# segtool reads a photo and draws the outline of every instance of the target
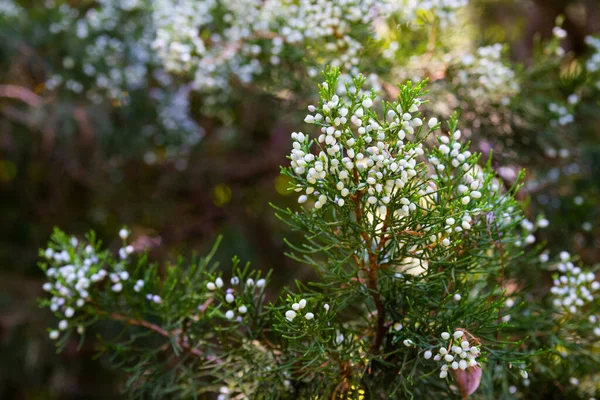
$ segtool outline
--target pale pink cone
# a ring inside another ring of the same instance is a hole
[[[482,369],[478,366],[474,366],[468,368],[464,370],[459,369],[451,371],[455,382],[459,388],[464,400],[470,395],[476,391],[480,384],[481,379],[482,375]]]

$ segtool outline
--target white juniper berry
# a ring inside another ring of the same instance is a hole
[[[567,32],[563,28],[559,26],[555,26],[552,30],[553,35],[557,38],[559,39],[563,39],[567,37]]]
[[[291,322],[298,316],[302,316],[303,315],[306,320],[312,320],[315,316],[315,314],[307,311],[303,311],[307,306],[307,299],[302,299],[297,302],[291,303],[291,310],[287,310],[285,313],[285,316],[288,321]]]
[[[553,303],[559,310],[573,314],[580,312],[581,308],[596,301],[597,295],[600,289],[600,282],[596,281],[596,277],[593,272],[584,270],[580,267],[575,265],[571,259],[571,255],[566,252],[561,252],[560,256],[560,260],[555,267],[559,273],[553,276],[553,285],[550,290],[553,295]]]
[[[447,377],[449,372],[459,370],[465,370],[479,365],[476,359],[480,355],[479,340],[463,330],[456,330],[452,336],[447,332],[442,332],[441,337],[444,342],[440,347],[437,354],[433,358],[434,361],[442,362],[439,376],[442,380]],[[424,354],[424,359],[430,359],[432,355],[432,350],[427,350]]]

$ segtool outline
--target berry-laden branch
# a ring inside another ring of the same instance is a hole
[[[185,343],[181,338],[177,337],[176,333],[165,330],[159,326],[142,319],[137,319],[117,313],[104,311],[100,309],[96,309],[97,315],[109,317],[108,318],[116,321],[120,321],[132,326],[139,326],[150,330],[166,338],[173,338],[179,347],[183,349],[192,355],[198,357],[207,358],[201,350],[193,347]],[[216,358],[211,357],[214,361]]]
[[[292,132],[293,148],[290,154],[291,166],[283,172],[293,180],[299,203],[304,205],[305,213],[288,213],[295,228],[316,233],[311,239],[319,243],[305,248],[307,255],[322,251],[330,259],[330,263],[311,263],[327,277],[327,287],[338,287],[331,292],[338,297],[354,295],[352,281],[365,285],[377,311],[377,322],[359,335],[373,338],[369,348],[372,362],[381,356],[380,349],[385,340],[387,350],[393,351],[397,342],[410,349],[432,341],[427,336],[434,329],[443,329],[449,326],[465,326],[460,332],[494,331],[498,339],[504,326],[497,323],[497,310],[505,298],[495,299],[493,308],[488,301],[496,289],[482,284],[480,280],[499,276],[503,288],[505,270],[526,245],[534,243],[533,228],[522,225],[522,232],[513,227],[523,217],[517,210],[512,191],[504,192],[490,165],[483,168],[478,165],[480,155],[472,153],[462,140],[456,113],[447,123],[447,132],[439,133],[440,123],[433,117],[425,125],[419,115],[423,84],[400,84],[397,102],[375,105],[376,97],[362,90],[364,79],[356,78],[352,87],[341,88],[338,69],[325,71],[320,88],[321,99],[318,106],[309,105],[305,121],[321,130],[315,141],[302,132]],[[480,365],[455,348],[458,359],[444,368],[475,373],[464,375],[442,371],[441,378],[453,377],[457,381],[467,381],[478,374]],[[486,270],[481,269],[480,260],[489,258],[498,246],[485,222],[485,215],[502,215],[502,224],[494,224],[496,237],[503,238],[501,260],[492,260]],[[357,267],[352,275],[342,275],[336,259],[352,260]],[[418,369],[418,358],[409,353],[397,358],[401,363]],[[297,315],[294,307],[285,314],[291,323]],[[351,249],[351,254],[334,252],[330,249]],[[478,384],[472,387],[460,387],[470,394]],[[424,145],[437,141],[438,145],[427,149]],[[384,117],[378,115],[377,110],[382,108]],[[389,363],[394,357],[381,360]]]
[[[318,268],[319,281],[298,284],[296,289],[286,288],[280,298],[265,305],[265,289],[269,278],[234,259],[230,278],[206,261],[188,266],[182,263],[165,269],[162,275],[142,257],[134,264],[135,248],[127,243],[128,230],[119,232],[124,244],[116,256],[96,245],[93,236],[84,241],[56,232],[48,249],[39,254],[46,259],[41,265],[49,280],[43,287],[52,297],[42,301],[62,320],[48,334],[63,346],[70,336],[60,333],[92,323],[100,317],[115,320],[169,339],[160,349],[138,347],[136,331],[123,341],[119,336],[118,356],[143,364],[136,356],[145,351],[180,348],[194,357],[180,357],[181,367],[165,387],[192,397],[218,388],[220,400],[234,397],[298,399],[352,397],[446,397],[460,393],[464,398],[474,393],[483,381],[489,390],[515,383],[514,368],[527,380],[526,366],[541,353],[528,345],[528,338],[562,347],[578,357],[600,333],[594,295],[600,288],[594,274],[576,267],[568,254],[562,255],[552,290],[554,307],[545,315],[526,303],[528,313],[514,313],[514,324],[499,324],[497,310],[513,307],[503,290],[498,298],[498,278],[503,289],[505,279],[526,257],[532,266],[538,254],[527,247],[535,242],[535,229],[548,224],[541,218],[535,224],[526,220],[512,190],[505,192],[490,165],[479,166],[480,155],[471,153],[461,136],[456,115],[447,122],[447,131],[441,131],[436,117],[424,124],[419,115],[423,85],[401,84],[396,102],[379,102],[375,94],[363,92],[364,78],[355,79],[353,89],[339,84],[339,69],[327,69],[318,107],[310,106],[306,121],[321,131],[313,142],[306,134],[294,132],[290,167],[281,169],[293,184],[303,211],[279,210],[278,217],[307,236],[302,246],[288,242],[294,253],[290,257]],[[558,316],[555,329],[548,329],[550,337],[530,334],[542,317]],[[158,321],[182,321],[176,325],[153,323],[144,317],[151,314]],[[586,325],[574,324],[582,314]],[[598,358],[588,351],[590,363]],[[568,341],[577,333],[578,343]]]

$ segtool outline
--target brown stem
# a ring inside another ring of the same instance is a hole
[[[369,278],[369,287],[372,291],[372,295],[375,302],[376,307],[377,311],[377,327],[376,336],[373,344],[372,351],[373,352],[377,351],[380,347],[382,343],[385,332],[385,309],[378,291],[377,284],[377,270],[372,268]]]
[[[372,240],[366,232],[362,231],[361,236],[365,242],[366,247],[368,254],[368,266],[362,260],[359,265],[368,275],[367,285],[371,292],[377,311],[377,326],[376,333],[371,352],[376,352],[381,346],[385,333],[385,308],[381,299],[377,284],[378,270],[379,266],[377,260],[377,252],[382,248],[385,243],[383,236],[376,251],[371,250],[371,244]],[[363,217],[361,206],[362,193],[358,192],[354,197],[355,206],[355,214],[358,225]],[[358,174],[355,169],[354,174],[355,181],[358,181]],[[388,228],[386,223],[382,230],[382,234]]]
[[[135,319],[121,314],[115,313],[109,313],[105,311],[98,309],[98,313],[114,320],[121,321],[133,326],[140,326],[150,330],[162,336],[169,338],[175,335],[171,332],[166,330],[157,325],[141,319]],[[177,344],[191,354],[198,357],[204,357],[204,353],[200,350],[196,348],[190,346],[182,342],[181,338],[176,338]],[[210,359],[211,357],[207,357]]]
[[[488,226],[488,233],[490,237],[494,242],[500,253],[501,269],[500,282],[500,286],[502,292],[504,290],[505,278],[505,264],[504,251],[501,237],[498,228],[497,224],[495,222],[495,216],[493,213],[489,213],[486,217],[486,221]],[[500,325],[501,321],[501,308],[499,307],[498,309],[497,324]],[[491,229],[493,224],[498,240],[494,240]],[[496,340],[499,340],[499,331],[496,331]]]

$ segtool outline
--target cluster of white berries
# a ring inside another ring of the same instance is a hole
[[[227,74],[232,74],[241,82],[250,83],[254,77],[267,71],[269,67],[277,67],[285,63],[283,59],[290,49],[304,52],[309,66],[317,60],[325,58],[327,63],[342,66],[347,69],[358,64],[364,26],[368,30],[378,12],[378,2],[374,0],[361,1],[353,0],[341,2],[302,0],[293,4],[279,0],[270,0],[259,3],[249,0],[224,3],[213,0],[189,0],[183,1],[163,0],[155,3],[152,12],[157,36],[152,44],[167,70],[179,73],[194,73],[194,83],[197,89],[225,92],[230,90],[230,78]]]
[[[437,354],[433,358],[434,361],[440,361],[443,363],[440,369],[440,376],[441,380],[446,378],[449,370],[465,370],[470,367],[478,366],[477,358],[480,354],[480,348],[476,345],[471,343],[463,330],[457,330],[451,335],[447,332],[443,332],[441,335],[442,340],[448,344],[440,347]],[[424,352],[424,358],[428,360],[433,356],[432,351],[428,350]]]
[[[328,203],[343,207],[349,197],[360,193],[369,205],[375,207],[380,214],[384,214],[394,194],[417,175],[416,158],[424,154],[422,143],[411,143],[410,138],[420,131],[423,121],[412,114],[417,113],[421,101],[417,98],[405,110],[398,104],[392,109],[388,111],[385,122],[375,120],[369,110],[374,104],[374,99],[370,96],[359,96],[355,102],[348,102],[336,95],[323,99],[321,108],[310,105],[304,122],[321,126],[321,133],[317,140],[321,150],[316,156],[310,151],[308,134],[292,132],[293,148],[290,156],[292,169],[305,182],[294,188],[298,192],[304,192],[298,199],[299,203],[305,203],[311,195],[316,198],[314,208],[318,210]],[[416,209],[416,204],[407,197],[401,200],[403,207],[397,212],[405,216]],[[329,184],[335,188],[335,193],[327,193],[320,189]],[[322,86],[328,88],[328,83],[323,81]]]
[[[588,317],[588,321],[592,324],[593,324],[597,325],[593,328],[593,331],[594,335],[600,337],[600,319],[595,315],[591,315]]]
[[[49,25],[51,34],[72,33],[85,48],[84,57],[67,56],[63,62],[65,73],[55,75],[48,80],[48,88],[63,86],[76,93],[85,91],[92,100],[100,101],[105,94],[112,98],[123,100],[128,91],[146,86],[154,73],[166,72],[182,75],[193,81],[193,88],[204,92],[207,104],[217,104],[227,99],[230,92],[232,79],[248,84],[254,81],[257,76],[274,73],[290,64],[286,58],[291,53],[296,60],[300,51],[306,63],[308,76],[315,76],[324,63],[350,70],[358,66],[366,39],[378,31],[377,26],[399,19],[408,22],[415,20],[419,9],[434,12],[445,27],[455,20],[454,12],[465,5],[468,0],[436,0],[399,2],[386,0],[347,0],[340,2],[325,0],[303,0],[291,3],[284,0],[221,2],[214,0],[181,0],[137,1],[102,0],[81,15],[78,8],[48,2],[48,6],[59,9],[58,18]],[[82,74],[93,79],[92,88],[78,79]],[[82,73],[68,73],[76,69]]]
[[[393,15],[394,19],[402,21],[404,24],[403,29],[412,29],[419,30],[424,27],[431,27],[428,22],[439,22],[434,29],[456,29],[455,25],[458,21],[458,13],[468,4],[468,0],[408,0],[400,1],[388,0],[385,4],[380,6],[381,14],[386,15]],[[375,29],[375,34],[383,40],[389,42],[388,46],[382,51],[382,56],[391,61],[397,62],[399,58],[404,57],[407,53],[401,49],[402,38],[402,34],[393,29]],[[406,77],[403,72],[413,69],[423,55],[412,55],[408,64],[403,64],[401,68],[400,75]],[[421,60],[430,66],[437,61],[432,60],[432,54],[427,51],[426,60]],[[422,20],[419,16],[424,10],[430,15],[434,15],[433,19],[426,18]],[[419,78],[430,74],[423,74],[423,65],[419,65],[418,69],[419,71],[418,76],[414,80],[421,79]],[[390,42],[390,36],[396,34]],[[413,22],[420,20],[417,24]]]
[[[90,297],[90,291],[93,285],[109,278],[112,292],[118,293],[122,291],[125,283],[129,280],[129,273],[125,270],[122,262],[115,265],[114,270],[110,271],[101,262],[93,246],[89,244],[80,243],[78,239],[73,237],[66,248],[57,249],[49,247],[44,251],[44,255],[49,265],[45,272],[49,282],[43,283],[43,289],[52,294],[49,307],[54,312],[65,317],[59,324],[59,330],[51,330],[50,337],[56,340],[59,336],[59,331],[67,329],[69,319],[73,318],[77,309],[83,307]],[[135,292],[139,292],[143,287],[143,281],[137,281],[134,287]],[[124,240],[128,237],[129,233],[126,229],[122,229],[118,235]],[[125,250],[131,246],[126,246],[119,251],[126,257],[132,252]],[[77,330],[82,332],[83,327]]]
[[[129,273],[126,271],[120,271],[122,272],[114,273],[110,273],[109,275],[110,279],[113,284],[111,288],[113,292],[121,292],[123,289],[123,282],[128,280],[129,278]]]
[[[507,298],[504,304],[504,305],[508,311],[510,309],[515,305],[515,301],[511,298]],[[502,317],[502,321],[504,322],[508,322],[510,321],[512,317],[511,314],[507,314]]]
[[[448,185],[448,179],[453,180],[456,176],[460,176],[460,183],[453,188],[453,201],[457,203],[458,208],[476,204],[483,195],[485,177],[484,172],[473,167],[472,153],[459,141],[462,135],[459,129],[446,135],[438,137],[439,145],[428,159],[435,171],[427,185],[426,191],[435,204],[438,197],[436,191],[439,187],[444,187]],[[444,230],[450,237],[441,238],[441,234],[430,236],[430,241],[434,243],[439,242],[445,246],[450,246],[452,234],[457,234],[471,229],[475,223],[472,212],[464,210],[451,217],[447,217],[444,222]],[[500,187],[493,181],[489,187],[489,191],[496,191]]]
[[[91,103],[98,104],[107,100],[113,105],[119,107],[128,105],[130,92],[143,90],[149,94],[148,100],[157,111],[158,121],[149,122],[145,127],[145,135],[152,137],[153,144],[166,146],[167,158],[175,159],[189,153],[191,147],[203,137],[204,131],[191,117],[188,97],[192,86],[184,84],[180,85],[166,71],[152,45],[156,31],[152,20],[151,3],[145,0],[100,0],[82,14],[81,8],[62,4],[58,7],[52,2],[46,2],[46,8],[57,8],[59,13],[48,13],[52,20],[48,27],[50,33],[61,37],[67,35],[77,43],[73,53],[63,57],[45,83],[45,88],[50,91],[65,89],[75,94],[85,96]],[[146,158],[151,163],[157,159],[149,154]]]
[[[451,131],[447,134],[430,136],[439,143],[425,154],[424,144],[433,140],[422,140],[441,127],[436,117],[424,122],[419,114],[421,88],[410,85],[401,87],[406,98],[390,104],[385,104],[385,118],[377,116],[378,100],[373,94],[353,96],[345,99],[338,96],[333,85],[337,85],[335,71],[326,72],[326,81],[321,84],[321,101],[319,106],[309,105],[305,122],[318,126],[321,132],[315,141],[302,132],[293,132],[289,172],[294,178],[294,190],[299,194],[298,202],[315,212],[321,209],[354,208],[359,207],[367,222],[379,233],[388,217],[388,211],[393,210],[393,222],[406,221],[408,230],[415,230],[424,235],[432,243],[450,249],[464,237],[464,232],[474,229],[476,224],[485,223],[481,215],[483,208],[499,206],[503,209],[501,224],[511,223],[515,208],[501,206],[505,198],[497,195],[500,191],[500,182],[486,170],[476,165],[477,158],[461,140],[462,134],[450,120]],[[429,254],[433,246],[420,247],[413,245],[401,262],[396,263],[396,272],[417,275],[427,270]],[[430,214],[432,223],[412,222],[417,213]],[[527,244],[535,242],[535,237],[529,233],[522,240]],[[360,79],[355,84],[360,88]]]
[[[563,148],[558,150],[552,147],[549,147],[545,149],[545,156],[553,159],[559,157],[563,159],[565,159],[569,157],[571,153],[569,149],[565,148]],[[551,176],[554,174],[549,174],[552,180],[556,180]],[[549,170],[552,172],[553,170],[554,169]]]
[[[472,165],[469,161],[473,153],[466,149],[460,141],[462,134],[460,130],[456,130],[447,136],[443,135],[438,138],[439,143],[437,156],[432,156],[428,159],[434,167],[437,173],[434,177],[441,180],[443,173],[450,174],[446,169],[448,165],[454,168],[459,168],[466,172],[472,169]],[[457,187],[457,196],[464,205],[469,204],[472,198],[476,200],[481,198],[482,179],[484,174],[478,174],[474,172],[465,174],[463,178],[464,182]],[[436,190],[435,186],[431,187],[430,192]]]
[[[552,31],[554,37],[555,37],[558,39],[565,39],[567,36],[568,35],[566,30],[559,26],[555,26]]]
[[[572,263],[570,254],[566,252],[560,252],[560,262],[556,265],[560,275],[554,278],[551,292],[554,298],[553,303],[556,307],[573,314],[577,313],[584,306],[594,301],[594,295],[600,288],[600,282],[596,281],[594,273],[585,271]]]
[[[157,108],[160,121],[165,130],[168,135],[167,140],[173,137],[177,140],[183,131],[185,134],[181,147],[178,151],[188,150],[200,142],[205,133],[204,129],[191,117],[190,113],[191,107],[189,99],[191,88],[188,84],[180,87],[173,91],[161,90],[157,88],[151,92],[153,97],[158,101]]]
[[[549,50],[554,52],[557,56],[562,57],[566,54],[565,49],[559,43],[568,36],[568,32],[560,26],[555,26],[552,30],[553,37],[555,38],[555,41],[551,42]]]
[[[225,302],[224,306],[229,308],[224,314],[226,319],[231,320],[236,317],[236,311],[238,314],[237,321],[241,322],[243,315],[248,312],[248,306],[244,304],[234,295],[235,291],[234,288],[227,288],[223,294],[220,290],[224,287],[224,282],[221,277],[217,277],[214,282],[208,282],[206,286],[209,291],[214,292],[219,291],[219,294],[222,295]],[[266,280],[262,278],[255,281],[251,278],[248,278],[243,286],[242,290],[253,290],[256,288],[262,291],[266,284]],[[240,286],[240,280],[238,276],[233,276],[230,281],[232,286]]]
[[[17,18],[21,16],[24,12],[22,6],[18,5],[12,0],[2,0],[0,3],[0,18]]]
[[[208,282],[206,286],[210,291],[214,291],[223,287],[224,283],[224,281],[219,277],[218,276],[214,282]]]
[[[92,102],[99,103],[104,97],[126,101],[128,91],[146,87],[150,69],[159,67],[157,63],[158,59],[151,50],[151,42],[154,32],[149,13],[143,12],[141,1],[100,0],[96,6],[88,9],[81,16],[79,8],[73,8],[66,4],[61,4],[58,9],[57,19],[52,21],[48,27],[50,33],[55,35],[68,34],[80,41],[79,45],[85,49],[76,56],[68,55],[62,59],[63,72],[54,74],[46,83],[47,89],[54,90],[61,86],[77,94],[84,93]],[[54,2],[47,2],[47,8],[56,8]],[[80,80],[84,75],[86,79]]]
[[[344,70],[340,75],[337,90],[337,95],[341,97],[346,97],[350,94],[366,94],[370,93],[371,89],[379,93],[382,89],[382,85],[379,76],[374,73],[370,73],[364,76],[365,80],[365,85],[361,88],[357,89],[353,84],[354,80],[359,77],[361,73],[358,67],[354,66],[348,70]],[[316,69],[314,67],[308,75],[312,77],[317,76]]]
[[[298,315],[302,313],[301,309],[302,311],[306,307],[307,303],[306,299],[302,299],[298,302],[292,304],[291,309],[285,312],[285,316],[288,321],[292,322]],[[307,320],[311,320],[316,316],[311,312],[306,312],[303,317]],[[329,309],[328,305],[326,305],[326,311]]]
[[[156,304],[162,304],[162,298],[158,295],[150,293],[147,293],[146,295],[146,299]],[[135,291],[135,286],[134,289]]]
[[[450,237],[444,237],[442,240],[442,232],[435,236],[434,234],[430,235],[429,240],[433,243],[439,243],[446,247],[450,246],[452,242],[450,238],[453,233],[459,233],[465,230],[470,230],[472,226],[473,221],[470,215],[466,211],[462,216],[460,220],[457,221],[454,217],[450,217],[445,220],[444,231]],[[427,232],[429,231],[429,227],[427,227]]]
[[[523,240],[520,240],[515,243],[517,246],[521,246],[524,244],[532,244],[536,242],[536,237],[533,235],[537,228],[545,228],[549,226],[549,222],[547,219],[543,218],[538,219],[536,223],[531,222],[525,217],[520,223],[521,228],[523,229],[522,234],[523,232]]]
[[[596,88],[600,90],[600,37],[588,36],[585,38],[585,42],[593,51],[592,55],[587,59],[585,64],[587,72],[591,75],[591,79],[596,81],[595,84]]]
[[[592,36],[587,36],[585,39],[585,43],[595,51],[590,58],[586,62],[586,68],[589,72],[593,73],[599,71],[600,71],[600,38]]]
[[[388,13],[393,10],[400,13],[399,18],[404,22],[411,22],[416,20],[420,11],[427,11],[434,14],[439,21],[441,27],[444,28],[457,23],[457,12],[468,4],[468,0],[413,0],[395,1],[391,0],[387,2]]]
[[[461,57],[455,83],[458,87],[459,92],[473,100],[476,106],[484,106],[490,101],[497,101],[504,105],[508,105],[512,97],[520,91],[520,86],[516,78],[515,71],[504,63],[502,59],[502,44],[495,44],[490,46],[481,47],[477,49],[476,54],[466,54]]]
[[[444,27],[455,20],[454,12],[464,6],[468,0],[437,0],[396,2],[387,0],[347,0],[340,2],[325,0],[303,0],[291,3],[284,0],[221,2],[214,0],[161,0],[152,2],[141,0],[101,0],[82,15],[79,9],[65,4],[46,3],[48,8],[56,8],[58,12],[47,28],[50,33],[56,35],[67,33],[80,40],[84,55],[68,56],[63,60],[64,73],[56,74],[47,81],[51,90],[61,85],[76,93],[86,92],[92,101],[100,101],[104,95],[122,100],[130,90],[146,86],[153,71],[165,70],[177,74],[186,74],[193,80],[195,89],[203,90],[213,103],[224,99],[231,88],[231,75],[243,83],[251,83],[256,76],[270,72],[269,68],[285,68],[287,54],[302,52],[309,75],[314,76],[323,63],[350,69],[358,65],[366,38],[376,31],[375,27],[393,16],[407,22],[417,19],[417,10],[427,10],[435,13]],[[93,79],[93,87],[87,87],[79,78],[82,74]],[[8,16],[15,7],[8,5],[2,8]],[[82,73],[68,73],[76,69]]]
[[[137,280],[133,288],[135,292],[140,292],[144,287],[145,282],[142,280]]]
[[[567,104],[563,105],[560,105],[556,103],[550,103],[548,106],[548,110],[554,115],[554,119],[551,120],[551,124],[554,126],[564,126],[574,122],[574,118],[573,114],[575,106],[579,103],[579,96],[575,94],[571,94],[567,100]]]
[[[129,92],[142,89],[151,94],[150,100],[155,101],[160,123],[159,130],[149,126],[154,141],[159,145],[168,144],[167,151],[185,155],[204,133],[190,116],[188,98],[190,90],[203,91],[204,113],[222,112],[218,105],[229,99],[233,80],[248,84],[258,78],[266,78],[291,64],[286,58],[291,54],[295,60],[302,51],[309,76],[315,76],[324,64],[343,67],[347,71],[355,71],[360,62],[364,42],[376,31],[375,27],[399,15],[406,21],[416,18],[416,9],[424,9],[437,13],[442,21],[447,20],[453,11],[463,6],[468,0],[442,0],[419,2],[410,1],[400,7],[390,0],[351,0],[340,2],[325,0],[304,0],[297,2],[270,0],[258,3],[252,0],[225,3],[214,0],[163,0],[150,2],[146,0],[101,0],[83,11],[79,7],[47,2],[45,7],[58,9],[47,29],[54,35],[69,35],[77,40],[77,47],[84,50],[65,56],[46,82],[46,89],[53,91],[62,88],[85,96],[95,104],[107,99],[120,106],[129,104]],[[167,90],[175,86],[173,75],[184,75],[189,84]],[[377,76],[370,73],[369,84],[376,89],[380,88]],[[156,162],[158,155],[149,151],[144,158],[150,164]],[[345,78],[349,81],[358,74],[348,73]]]
[[[126,246],[120,248],[119,251],[119,255],[122,260],[124,260],[128,258],[128,256],[134,252],[134,247],[130,245],[124,245]],[[125,228],[122,228],[119,232],[119,237],[124,241],[126,241],[129,236],[130,232]]]
[[[231,395],[231,390],[226,386],[224,386],[219,388],[219,395],[217,396],[217,400],[226,400],[230,399]]]

